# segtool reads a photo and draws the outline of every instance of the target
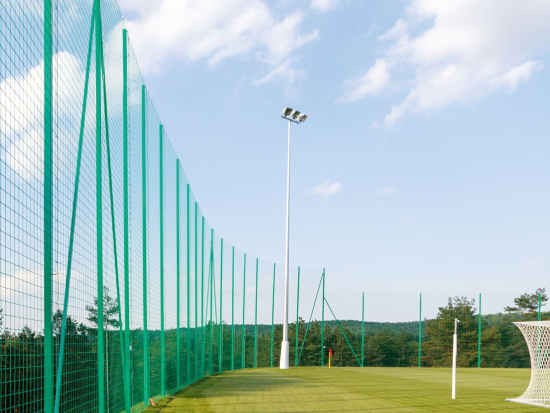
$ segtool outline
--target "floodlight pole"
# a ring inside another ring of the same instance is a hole
[[[289,285],[289,224],[290,202],[290,162],[291,128],[291,120],[288,118],[288,139],[287,162],[287,197],[286,220],[286,241],[285,264],[285,276],[284,299],[283,333],[283,340],[281,350],[280,365],[280,369],[289,369],[289,352],[288,329],[288,307]]]
[[[302,123],[306,120],[307,116],[300,112],[287,107],[283,110],[282,117],[288,121],[288,140],[287,163],[287,197],[286,220],[286,242],[285,265],[285,280],[284,303],[283,328],[283,339],[281,348],[280,369],[289,369],[289,352],[288,329],[288,309],[289,287],[289,226],[290,220],[289,216],[290,212],[290,157],[291,135],[291,122],[294,122],[298,124]]]

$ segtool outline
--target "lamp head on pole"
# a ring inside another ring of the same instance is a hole
[[[281,117],[285,119],[298,124],[302,123],[307,119],[307,115],[291,108],[286,107],[288,108],[284,108],[282,112]]]

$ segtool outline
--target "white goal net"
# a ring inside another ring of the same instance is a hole
[[[508,401],[550,408],[550,321],[536,321],[532,322],[516,322],[514,323],[520,330],[524,336],[529,350],[531,365],[531,377],[529,385],[525,392],[519,397],[512,399],[506,399]]]

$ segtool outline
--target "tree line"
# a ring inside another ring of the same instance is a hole
[[[322,353],[327,366],[329,348],[333,350],[332,366],[353,366],[407,367],[418,366],[419,348],[418,323],[365,323],[366,328],[363,336],[360,320],[325,321],[323,335],[321,321],[315,320],[309,323],[300,318],[296,330],[296,323],[289,324],[290,366],[320,366]],[[233,325],[208,322],[203,328],[173,329],[165,331],[165,355],[166,388],[168,393],[177,391],[177,339],[180,338],[180,378],[183,385],[189,384],[209,374],[232,369],[278,366],[283,325],[244,325]],[[25,326],[18,332],[12,332],[4,326],[3,312],[0,308],[0,411],[33,412],[43,409],[44,363],[44,335]],[[97,355],[98,351],[97,330],[97,297],[92,305],[86,306],[87,318],[82,322],[71,316],[67,316],[61,399],[62,411],[92,411],[97,402]],[[420,365],[426,367],[447,367],[451,365],[454,318],[460,319],[458,347],[458,366],[463,367],[478,367],[479,320],[475,300],[464,297],[449,297],[446,304],[439,308],[436,318],[423,320]],[[481,367],[530,367],[529,353],[523,337],[512,322],[537,319],[540,295],[541,307],[548,301],[545,290],[541,288],[532,294],[524,294],[514,300],[515,307],[505,307],[502,313],[481,316]],[[120,339],[117,301],[110,296],[107,287],[104,292],[105,364],[106,404],[110,411],[124,411],[123,361]],[[132,406],[143,402],[144,357],[143,330],[134,328],[131,332],[130,355],[130,382]],[[148,351],[150,395],[159,395],[161,390],[160,361],[161,357],[160,330],[148,331]],[[58,351],[60,343],[62,311],[58,309],[53,315],[54,337],[54,348]],[[52,357],[56,373],[58,360],[55,353]],[[541,320],[550,319],[549,314],[541,314]],[[324,335],[324,348],[320,347]]]

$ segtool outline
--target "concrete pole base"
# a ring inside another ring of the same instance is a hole
[[[289,342],[287,341],[283,341],[282,344],[281,348],[280,369],[289,369]]]

